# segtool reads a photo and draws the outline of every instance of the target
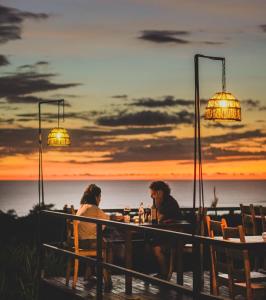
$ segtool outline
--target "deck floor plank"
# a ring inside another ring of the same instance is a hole
[[[165,288],[161,288],[153,284],[148,283],[136,278],[133,278],[132,292],[132,296],[125,295],[125,276],[121,275],[112,275],[113,288],[111,292],[103,292],[103,300],[123,300],[127,299],[140,300],[154,300],[167,299],[172,300],[176,299],[189,300],[193,298],[185,295],[180,296],[176,291]],[[45,282],[52,285],[64,290],[69,293],[71,293],[81,299],[87,300],[88,299],[96,299],[96,281],[86,281],[81,277],[79,277],[75,290],[71,289],[72,281],[70,278],[69,286],[65,285],[65,277],[52,277],[47,279],[46,277]],[[184,286],[192,289],[192,272],[184,272]],[[210,287],[209,272],[204,272],[204,292],[210,293]],[[221,296],[228,298],[228,290],[225,286],[220,289]],[[176,283],[176,276],[174,273],[171,281]]]

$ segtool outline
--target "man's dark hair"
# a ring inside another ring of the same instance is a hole
[[[88,204],[97,205],[96,198],[97,197],[101,194],[101,190],[98,186],[94,184],[90,184],[86,190],[85,191],[81,199],[80,204]]]
[[[164,196],[169,196],[171,191],[169,185],[162,181],[155,181],[150,184],[150,189],[157,191],[161,190],[162,192],[163,190]]]

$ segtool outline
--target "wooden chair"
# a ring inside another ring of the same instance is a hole
[[[261,220],[262,232],[266,232],[266,207],[262,206],[260,206],[260,212]],[[263,264],[262,267],[261,271],[265,274],[266,274],[266,257],[264,257],[262,264]]]
[[[257,235],[257,230],[255,217],[255,213],[253,205],[246,206],[242,204],[240,204],[240,207],[242,219],[242,223],[244,230],[244,234],[247,235]]]
[[[264,274],[257,272],[251,272],[250,267],[250,262],[248,252],[247,250],[238,250],[226,248],[226,258],[228,267],[229,283],[229,290],[230,296],[233,300],[237,294],[241,294],[245,296],[249,300],[253,300],[256,294],[260,294],[266,296],[266,277]],[[239,242],[245,243],[245,238],[244,231],[242,225],[237,227],[227,227],[223,228],[223,235],[224,239],[236,238],[239,239]]]
[[[97,257],[97,249],[84,249],[80,248],[78,235],[78,231],[79,221],[75,221],[71,222],[68,218],[67,223],[67,237],[69,244],[69,250],[75,252],[75,254],[90,257]],[[79,259],[75,257],[74,262],[74,268],[73,275],[72,288],[75,290],[78,277],[79,265]],[[110,290],[112,285],[110,272],[104,269],[103,274],[105,286],[106,291]],[[71,272],[73,259],[70,256],[67,263],[66,278],[66,285],[69,285],[70,274]],[[103,250],[103,256],[106,261],[110,259],[111,253],[110,248],[106,246]],[[84,278],[87,279],[91,269],[87,264]]]
[[[180,266],[183,262],[183,254],[185,253],[191,255],[192,255],[192,253],[193,245],[189,243],[185,243],[182,241],[178,241],[174,247],[171,247],[170,254],[169,272],[166,280],[170,280],[175,267],[178,271],[177,277],[182,277],[183,275],[183,267]],[[199,208],[196,215],[196,222],[198,225],[196,232],[197,235],[205,235],[205,217],[207,212],[207,208]],[[202,258],[203,256],[203,245],[201,245],[200,250],[202,254]],[[183,279],[181,278],[178,282],[179,284],[183,284]]]
[[[212,238],[216,236],[223,236],[223,232],[222,227],[227,227],[227,223],[225,219],[223,218],[222,217],[221,221],[217,221],[211,220],[210,216],[207,216],[205,217],[206,221],[208,236]]]
[[[217,246],[210,245],[211,266],[210,271],[210,283],[211,293],[215,295],[219,295],[219,287],[223,285],[228,285],[228,278],[227,267],[225,257],[225,249]],[[208,236],[213,239],[216,236],[223,236],[223,228],[227,227],[227,222],[223,217],[221,221],[217,221],[211,220],[210,216],[206,216],[206,221]]]

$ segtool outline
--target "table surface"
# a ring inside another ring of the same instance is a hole
[[[255,235],[253,236],[245,236],[246,243],[266,243],[266,241],[264,241],[261,235]],[[240,242],[238,238],[232,238],[228,239],[228,241],[233,242]],[[223,240],[223,237],[215,237],[215,239]]]

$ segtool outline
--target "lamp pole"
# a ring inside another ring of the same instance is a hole
[[[42,155],[43,151],[42,144],[42,136],[41,117],[41,105],[44,104],[57,104],[58,108],[58,128],[59,126],[59,108],[61,103],[63,106],[63,118],[64,116],[64,99],[59,99],[61,100],[49,100],[39,101],[38,104],[38,112],[39,128],[38,132],[39,152],[39,169],[38,184],[39,208],[42,207],[44,207],[44,195],[43,176],[43,170]]]
[[[212,60],[221,61],[223,69],[222,70],[222,87],[224,92],[225,90],[225,58],[223,57],[208,56],[200,54],[196,54],[194,57],[195,82],[195,104],[194,127],[194,175],[193,198],[193,212],[195,217],[196,204],[197,196],[197,178],[198,180],[198,189],[199,205],[199,209],[204,208],[204,194],[203,185],[202,164],[201,140],[200,119],[200,106],[199,83],[199,58],[204,58]],[[194,224],[193,229],[195,234],[196,226],[199,224]],[[196,175],[198,170],[198,176]]]
[[[193,236],[198,228],[198,234],[201,234],[202,222],[203,215],[201,210],[204,209],[204,193],[203,186],[202,163],[201,141],[200,118],[200,106],[199,83],[199,58],[204,58],[212,60],[221,61],[223,66],[222,78],[223,92],[225,91],[225,58],[221,57],[208,56],[197,54],[194,57],[195,83],[195,104],[194,127],[194,175],[193,198]],[[194,261],[198,263],[193,273],[193,288],[194,298],[197,300],[203,285],[203,281],[202,270],[203,270],[202,257],[203,249],[201,245],[197,240],[193,244],[193,253]],[[199,210],[198,214],[199,220],[196,216],[197,185],[197,178],[198,180],[198,188],[199,206]],[[196,175],[198,170],[198,176]]]

